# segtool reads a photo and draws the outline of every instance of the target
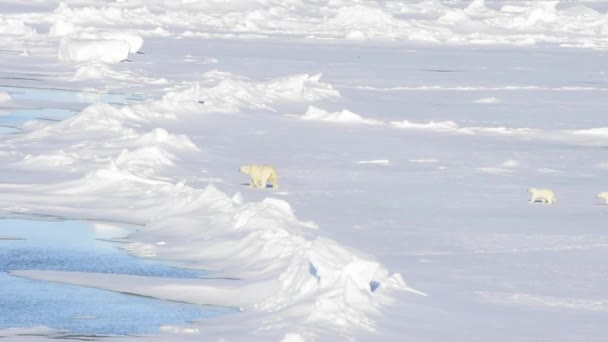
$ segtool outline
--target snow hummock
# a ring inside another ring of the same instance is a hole
[[[369,160],[359,161],[356,163],[361,164],[370,164],[385,165],[389,165],[391,164],[390,160],[384,159],[378,159],[376,160]]]
[[[127,31],[94,31],[90,32],[86,31],[81,31],[74,37],[79,39],[98,40],[109,40],[122,41],[126,42],[129,46],[129,53],[133,54],[138,52],[143,45],[144,41],[142,37],[138,33]]]
[[[157,102],[158,107],[166,107],[170,109],[181,108],[179,109],[195,112],[211,112],[232,113],[247,108],[257,110],[266,110],[277,111],[273,106],[287,102],[312,102],[326,98],[339,97],[340,93],[329,84],[320,81],[322,74],[301,74],[275,78],[262,82],[256,81],[229,73],[216,70],[212,70],[203,74],[201,80],[193,85],[177,88],[165,94],[161,100]]]
[[[37,31],[33,28],[25,23],[24,21],[19,19],[7,18],[0,16],[0,35],[25,36],[29,36],[36,35]]]
[[[502,101],[501,100],[495,97],[487,97],[485,98],[481,98],[473,101],[473,103],[486,104],[498,103]]]
[[[310,106],[304,115],[296,116],[303,120],[322,121],[334,122],[339,123],[360,123],[376,125],[382,124],[380,121],[368,119],[365,119],[361,116],[357,114],[347,110],[343,110],[338,112],[329,112],[320,108],[314,106]]]
[[[3,103],[7,103],[12,101],[12,98],[8,93],[4,92],[0,92],[0,104]]]
[[[404,120],[400,122],[391,122],[391,125],[398,128],[411,129],[431,130],[436,131],[452,131],[466,133],[472,133],[467,130],[463,130],[458,124],[453,121],[431,121],[427,123],[419,123],[411,122],[407,120]]]
[[[500,175],[512,175],[517,167],[520,165],[518,161],[514,160],[508,160],[498,166],[494,166],[477,168],[477,170],[483,172],[491,174]]]
[[[92,60],[96,60],[109,63],[116,63],[127,59],[131,48],[128,42],[123,40],[87,39],[63,38],[59,48],[58,56],[59,60],[66,62],[76,61],[76,62]]]

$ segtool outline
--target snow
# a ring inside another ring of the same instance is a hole
[[[58,55],[59,60],[64,62],[81,61],[96,60],[111,63],[119,62],[127,59],[131,47],[130,47],[129,43],[123,40],[116,40],[104,39],[100,40],[96,39],[63,39],[60,45]]]
[[[43,215],[136,224],[142,228],[126,237],[120,248],[136,257],[170,260],[183,267],[208,270],[210,278],[182,279],[33,270],[13,271],[13,276],[79,285],[163,299],[240,308],[236,314],[177,325],[162,326],[150,340],[355,341],[557,341],[601,341],[607,332],[603,321],[606,310],[606,208],[595,204],[607,172],[606,84],[607,8],[601,1],[417,0],[413,1],[335,0],[324,2],[282,1],[125,1],[77,0],[28,2],[12,0],[0,11],[0,36],[4,84],[17,87],[0,91],[1,118],[12,126],[13,107],[34,108],[47,106],[77,108],[74,116],[55,122],[37,119],[21,124],[22,134],[0,134],[0,210],[4,215]],[[131,101],[93,100],[85,107],[63,99],[57,104],[41,95],[29,99],[13,89],[46,88],[140,96]],[[246,188],[237,167],[249,163],[274,164],[281,179],[282,190]],[[529,205],[527,189],[533,185],[554,189],[561,200],[552,206]],[[0,337],[16,338],[25,334],[55,336],[53,329],[31,327],[0,330]]]
[[[392,163],[388,160],[384,159],[379,159],[375,160],[372,160],[358,161],[359,164],[374,164],[385,165],[389,165]]]
[[[359,123],[370,124],[374,125],[383,124],[379,121],[375,120],[365,119],[361,116],[357,114],[347,110],[343,110],[339,112],[335,112],[331,113],[320,108],[310,106],[304,115],[298,117],[303,120],[324,121],[340,123]]]
[[[0,92],[0,103],[6,103],[11,102],[12,98],[11,97],[8,93],[2,92]]]
[[[0,35],[27,36],[31,36],[37,33],[35,29],[30,26],[26,24],[21,20],[11,18],[7,18],[1,17],[0,20]]]
[[[499,99],[495,97],[489,97],[485,98],[481,98],[473,101],[473,103],[486,104],[499,103],[501,102],[500,99]]]

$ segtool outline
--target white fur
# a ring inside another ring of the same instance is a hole
[[[530,203],[533,203],[539,201],[549,204],[553,204],[557,199],[553,191],[548,189],[544,189],[530,188],[528,191],[532,194],[532,198],[530,199]]]
[[[597,195],[597,198],[600,198],[606,200],[606,204],[608,205],[608,192],[602,192]]]
[[[248,164],[250,165],[245,165],[240,168],[240,171],[250,176],[251,180],[250,186],[254,188],[266,188],[267,183],[270,182],[273,186],[274,190],[279,188],[278,181],[278,176],[276,171],[274,167],[270,165],[260,165]]]

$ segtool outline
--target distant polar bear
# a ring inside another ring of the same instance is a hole
[[[247,174],[251,177],[251,181],[250,186],[254,188],[265,188],[268,182],[272,183],[274,189],[279,189],[278,180],[278,176],[276,171],[274,167],[270,165],[260,165],[248,164],[250,165],[245,165],[240,168],[240,172]]]
[[[602,192],[598,194],[597,197],[598,198],[606,200],[606,204],[608,205],[608,192]]]
[[[553,204],[557,199],[553,191],[548,189],[544,189],[530,188],[528,191],[532,194],[532,198],[530,199],[530,203],[533,203],[538,201],[550,204]]]

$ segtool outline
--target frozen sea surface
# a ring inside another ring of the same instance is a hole
[[[608,156],[606,40],[606,1],[518,1],[486,0],[290,2],[181,2],[179,6],[163,0],[122,2],[82,1],[47,2],[31,5],[11,0],[6,28],[24,30],[1,54],[0,65],[13,73],[4,75],[7,85],[34,87],[40,74],[49,88],[93,88],[146,94],[140,106],[99,106],[56,124],[30,127],[34,134],[1,137],[0,208],[63,216],[122,220],[146,225],[134,238],[136,255],[192,260],[193,265],[222,271],[244,287],[223,293],[224,280],[188,293],[169,287],[161,294],[191,300],[206,296],[243,305],[244,313],[217,318],[222,324],[194,324],[201,333],[178,337],[191,340],[249,340],[386,341],[605,342],[608,304],[606,206],[595,197],[607,189]],[[131,54],[129,63],[100,64],[57,63],[58,37],[48,35],[52,26],[68,28],[63,22],[75,24],[73,34],[110,30],[139,32],[144,39],[143,54]],[[247,177],[236,171],[244,163],[272,163],[280,173],[281,191],[246,188]],[[400,273],[407,284],[429,296],[398,291],[370,282],[376,260],[388,274]],[[38,277],[105,288],[121,288],[115,282],[50,272]],[[552,188],[559,198],[555,205],[529,204],[528,187]],[[329,240],[360,254],[319,252]],[[155,292],[128,282],[122,289],[135,285],[143,296]],[[292,216],[292,208],[298,219],[316,223],[302,227]],[[43,12],[14,15],[38,7]],[[164,332],[154,338],[169,341]],[[40,36],[50,44],[39,46]]]

